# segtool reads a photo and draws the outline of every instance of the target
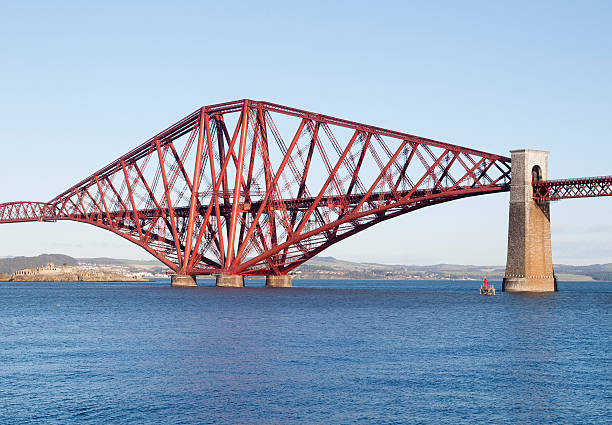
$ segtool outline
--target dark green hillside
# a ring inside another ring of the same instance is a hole
[[[43,266],[49,263],[53,263],[57,265],[61,265],[65,264],[70,265],[77,265],[77,260],[69,256],[61,254],[42,254],[35,257],[25,257],[23,256],[0,259],[0,273],[7,273],[9,274],[21,269],[37,267]]]

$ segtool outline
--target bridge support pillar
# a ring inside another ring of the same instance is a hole
[[[291,276],[287,275],[268,275],[266,278],[266,287],[292,287],[292,280]]]
[[[244,276],[240,275],[224,275],[220,274],[222,275],[217,275],[216,280],[216,287],[244,287]]]
[[[197,286],[196,278],[195,276],[187,275],[172,275],[171,278],[171,286],[184,287],[193,287]]]
[[[512,175],[510,197],[507,262],[505,276],[503,280],[502,291],[513,292],[556,292],[556,279],[553,272],[550,229],[550,213],[549,202],[534,202],[533,197],[532,181],[547,179],[548,157],[548,152],[535,150],[517,150],[511,152],[512,164]]]

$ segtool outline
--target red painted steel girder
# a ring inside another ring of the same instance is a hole
[[[551,201],[563,199],[593,197],[608,196],[612,196],[612,176],[602,176],[598,177],[591,177],[556,180],[539,181],[532,184],[533,188],[533,198],[537,201]]]
[[[0,223],[13,223],[35,221],[55,221],[56,213],[54,204],[52,204],[41,202],[29,202],[15,202],[0,204]]]
[[[0,205],[0,223],[41,220],[70,220],[92,224],[111,231],[142,247],[177,273],[194,275],[219,273],[252,275],[285,274],[329,246],[377,223],[423,207],[460,198],[510,190],[510,158],[319,114],[265,102],[241,100],[201,108],[46,203],[14,203]]]

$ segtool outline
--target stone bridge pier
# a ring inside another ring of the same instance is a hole
[[[548,152],[544,151],[523,149],[511,151],[512,176],[510,196],[507,261],[505,275],[503,281],[502,290],[510,292],[553,292],[557,289],[552,262],[549,202],[534,202],[533,197],[532,181],[547,180],[548,162]]]
[[[216,287],[244,287],[244,276],[240,275],[225,275],[221,274],[216,276]],[[268,275],[266,278],[266,287],[272,287],[276,288],[285,287],[292,287],[292,277],[288,275]],[[196,276],[175,274],[171,276],[171,286],[182,287],[193,287],[197,286]]]

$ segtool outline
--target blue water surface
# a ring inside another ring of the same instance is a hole
[[[494,297],[478,297],[476,281],[294,281],[294,288],[264,288],[262,280],[249,280],[246,288],[215,288],[213,280],[199,279],[199,288],[171,288],[167,279],[149,283],[0,283],[0,424],[100,423],[167,424],[215,423],[222,424],[284,424],[521,423],[525,424],[610,423],[612,416],[612,282],[560,282],[558,293],[537,295],[501,293]]]

